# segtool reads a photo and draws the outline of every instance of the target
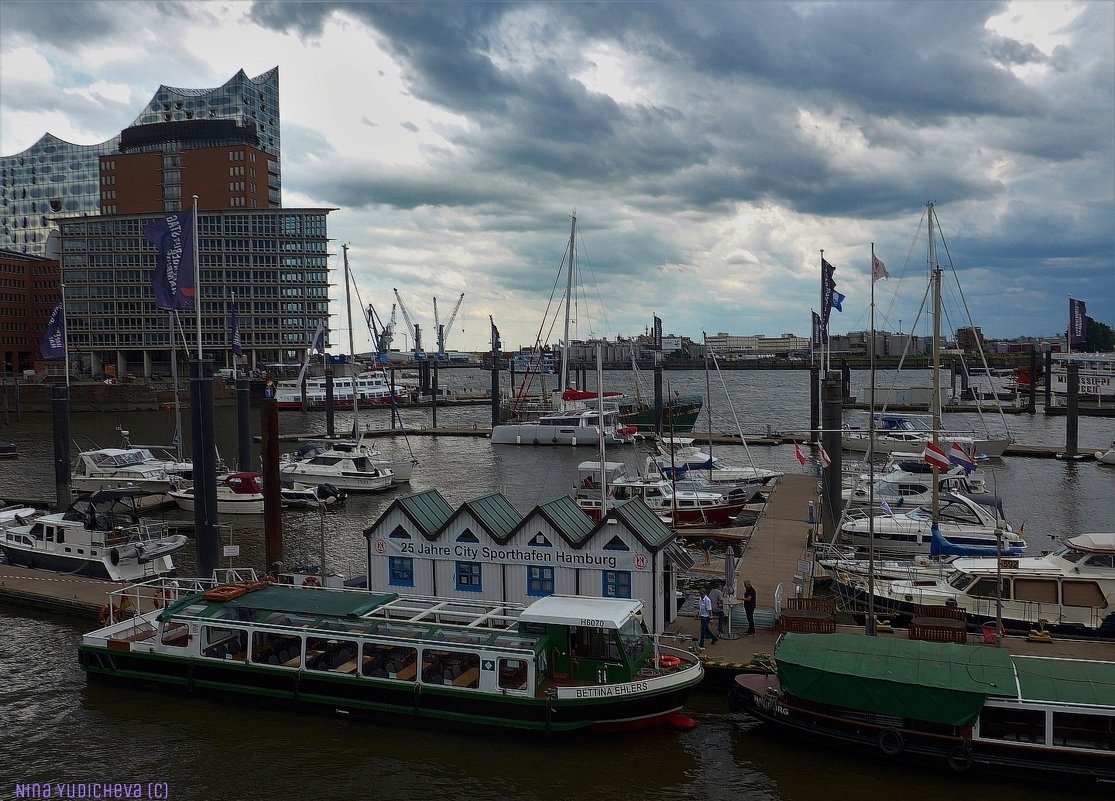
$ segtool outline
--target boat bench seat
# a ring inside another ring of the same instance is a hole
[[[413,680],[417,670],[417,662],[411,662],[400,669],[395,673],[394,678],[406,681]]]
[[[477,667],[472,667],[453,679],[453,684],[459,687],[473,687],[478,686],[479,670]]]

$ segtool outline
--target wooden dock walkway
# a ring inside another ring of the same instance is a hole
[[[120,589],[125,585],[113,582],[4,564],[0,564],[0,599],[4,604],[61,614],[91,620],[97,620],[101,609],[108,600],[108,593]]]

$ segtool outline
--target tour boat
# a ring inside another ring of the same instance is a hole
[[[354,388],[360,404],[387,404],[407,400],[407,390],[397,385],[393,390],[387,375],[381,370],[360,372],[355,378],[351,376],[336,376],[333,380],[333,401],[335,408],[352,408]],[[293,410],[303,408],[301,384],[296,381],[280,381],[276,388],[276,407],[281,410]],[[306,403],[309,409],[325,409],[327,392],[327,378],[320,376],[306,378]]]
[[[246,582],[203,588],[181,582],[178,586],[136,587],[136,595],[162,597],[170,587],[170,604],[109,625],[83,636],[78,657],[89,678],[115,679],[130,686],[143,684],[189,692],[256,698],[333,713],[381,719],[392,717],[467,728],[492,727],[551,733],[693,725],[680,711],[689,691],[703,679],[703,665],[693,653],[659,644],[644,626],[641,601],[558,595],[542,597],[529,606],[478,600],[404,596],[356,590]]]
[[[187,537],[169,534],[167,522],[142,521],[137,514],[137,500],[145,494],[129,487],[101,490],[75,499],[64,512],[44,515],[32,520],[21,518],[0,532],[0,545],[8,562],[15,565],[56,571],[115,581],[137,581],[174,572],[175,567],[170,554],[186,546]]]
[[[797,742],[806,738],[869,754],[890,771],[910,762],[947,767],[953,772],[986,771],[1006,773],[1023,782],[1038,779],[1098,783],[1115,781],[1115,662],[1014,655],[1001,648],[856,635],[787,633],[780,640],[773,655],[777,673],[749,673],[736,676],[729,697],[730,707],[786,732]]]

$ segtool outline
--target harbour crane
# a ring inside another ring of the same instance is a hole
[[[414,322],[396,287],[393,290],[397,301],[398,307],[402,314],[409,328],[414,330],[414,341],[413,354],[415,361],[420,362],[426,361],[426,355],[421,346],[421,330],[418,324]]]
[[[433,303],[435,323],[437,334],[438,350],[437,357],[439,361],[446,361],[448,358],[446,348],[446,344],[449,333],[451,333],[453,323],[462,303],[465,293],[462,292],[457,301],[446,324],[442,326],[438,318],[437,298],[433,297]]]
[[[379,360],[382,364],[387,362],[394,336],[396,304],[392,304],[392,312],[390,321],[385,325],[375,310],[373,305],[369,303],[365,314],[370,333],[372,333]]]

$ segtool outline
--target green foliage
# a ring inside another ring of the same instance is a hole
[[[1088,319],[1087,340],[1087,349],[1096,352],[1108,352],[1115,351],[1115,331],[1109,326],[1094,319],[1089,317]]]

